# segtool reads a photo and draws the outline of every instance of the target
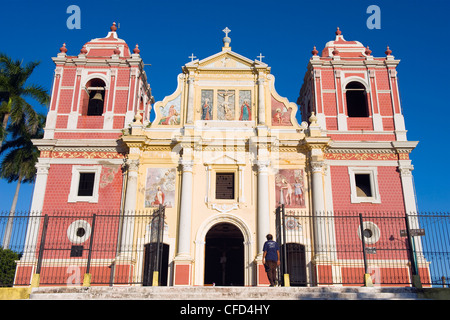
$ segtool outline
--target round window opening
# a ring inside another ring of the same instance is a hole
[[[70,241],[74,244],[80,244],[84,242],[90,237],[91,231],[91,227],[89,223],[87,221],[83,220],[77,220],[73,222],[72,222],[67,229],[67,236]]]
[[[78,237],[82,237],[86,234],[86,230],[83,228],[81,227],[77,229],[76,234]]]
[[[365,238],[371,238],[373,236],[373,232],[369,229],[365,229],[363,232]]]
[[[358,229],[357,231],[358,235],[362,242],[362,236],[364,236],[364,240],[366,244],[375,244],[380,239],[381,233],[380,235],[380,230],[376,224],[372,222],[368,221],[364,221],[366,222],[363,222],[363,230],[361,235],[361,227],[362,226],[358,225]]]

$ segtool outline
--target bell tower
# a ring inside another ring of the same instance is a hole
[[[404,119],[400,102],[396,68],[400,61],[394,58],[388,46],[383,57],[374,57],[371,50],[357,41],[348,41],[344,39],[341,29],[337,28],[335,39],[326,43],[321,53],[314,47],[298,100],[301,106],[302,120],[307,121],[314,114],[323,134],[332,139],[324,154],[325,178],[329,186],[327,211],[337,210],[398,211],[415,212],[417,208],[411,172],[413,168],[409,155],[419,142],[407,140]]]
[[[126,42],[118,37],[115,22],[106,37],[93,39],[85,44],[81,49],[78,55],[69,55],[65,44],[60,48],[60,52],[53,60],[56,66],[50,108],[48,113],[45,134],[45,139],[111,139],[118,138],[121,129],[125,128],[133,122],[135,114],[138,113],[147,121],[153,99],[146,75],[138,46],[131,52]],[[97,135],[93,136],[94,131]]]
[[[151,106],[153,99],[138,46],[131,52],[126,42],[118,37],[115,22],[106,37],[93,39],[82,46],[78,55],[69,55],[65,44],[60,48],[60,52],[53,60],[56,66],[51,101],[46,124],[44,138],[34,142],[41,151],[38,163],[38,176],[31,210],[36,212],[58,210],[89,210],[98,208],[119,211],[123,202],[122,187],[122,173],[120,169],[127,150],[118,140],[134,120],[140,123],[148,121]],[[61,187],[59,181],[69,181]]]
[[[364,140],[379,141],[406,141],[406,132],[399,95],[396,68],[400,61],[394,58],[388,46],[385,57],[374,57],[371,50],[357,41],[348,41],[343,38],[342,31],[337,28],[335,39],[326,43],[320,55],[318,50],[314,47],[298,102],[301,106],[302,120],[307,121],[313,111],[318,119],[318,123],[334,140],[352,140],[359,141],[364,132]]]

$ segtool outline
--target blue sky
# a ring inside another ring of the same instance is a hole
[[[222,46],[223,29],[229,26],[232,50],[253,60],[261,53],[266,57],[262,60],[270,65],[276,78],[275,87],[280,95],[296,103],[313,45],[321,52],[327,41],[333,40],[336,27],[340,27],[346,40],[357,40],[370,47],[374,56],[384,56],[387,44],[401,62],[397,70],[402,104],[409,141],[421,141],[411,155],[419,211],[448,211],[450,172],[447,168],[450,150],[445,144],[450,134],[446,131],[450,112],[448,94],[450,87],[450,64],[446,61],[450,47],[448,39],[450,2],[446,0],[410,1],[323,0],[319,1],[238,1],[234,0],[220,1],[152,1],[80,1],[37,1],[24,0],[3,2],[0,22],[0,51],[25,62],[36,60],[42,61],[30,80],[43,86],[51,91],[54,67],[51,57],[55,57],[64,42],[70,55],[76,55],[86,41],[106,35],[112,22],[120,23],[118,34],[132,48],[138,43],[145,63],[147,72],[154,97],[158,102],[176,89],[176,78],[192,53],[200,59],[219,52]],[[0,210],[9,210],[16,186],[0,180]],[[377,5],[381,10],[381,29],[369,29],[365,23],[370,16],[366,11],[369,5]],[[71,4],[81,8],[81,29],[68,29],[66,23],[70,15],[66,11]],[[28,210],[31,202],[32,185],[23,185],[17,210]],[[47,112],[43,107],[37,107],[39,111]]]

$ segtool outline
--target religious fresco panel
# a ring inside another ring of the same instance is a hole
[[[174,207],[175,201],[176,168],[148,168],[147,171],[145,193],[145,207],[157,207],[161,204],[166,206],[168,208]]]
[[[213,90],[201,90],[201,120],[212,120],[213,118],[213,97],[214,93]]]
[[[251,109],[251,91],[249,90],[241,90],[243,91],[239,91],[239,108],[240,115],[239,120],[245,121],[252,120]]]
[[[302,169],[280,169],[275,176],[275,189],[276,203],[279,204],[282,197],[286,208],[305,208],[305,191],[304,174]]]
[[[181,116],[180,118],[181,110],[181,94],[176,97],[176,98],[172,100],[167,102],[165,106],[161,107],[160,108],[160,113],[161,117],[159,123],[161,125],[178,125],[180,124]]]
[[[220,120],[234,120],[235,118],[235,91],[233,90],[218,90],[217,95],[218,106],[217,109],[217,119]]]
[[[290,126],[292,125],[291,120],[291,115],[292,109],[290,108],[288,109],[283,103],[278,101],[272,96],[271,101],[272,126]]]

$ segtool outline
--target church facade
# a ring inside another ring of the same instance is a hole
[[[78,55],[68,55],[65,44],[54,59],[56,67],[44,139],[33,141],[40,151],[36,183],[31,210],[36,215],[59,215],[67,218],[62,227],[54,228],[49,223],[46,237],[88,248],[93,221],[81,217],[80,213],[113,212],[129,232],[123,237],[111,236],[112,245],[118,247],[143,247],[148,243],[150,228],[138,229],[137,223],[151,224],[151,219],[138,220],[163,205],[165,209],[164,242],[168,269],[163,282],[169,285],[268,285],[262,262],[262,249],[268,233],[275,234],[275,210],[282,203],[288,210],[309,213],[312,218],[303,222],[302,229],[315,231],[299,238],[302,244],[317,248],[321,229],[315,217],[335,212],[387,211],[416,212],[416,203],[409,154],[418,144],[407,140],[399,93],[396,68],[399,62],[388,48],[384,57],[373,57],[370,50],[357,41],[346,41],[338,28],[334,40],[328,42],[320,54],[314,46],[297,104],[277,94],[271,68],[260,59],[252,60],[231,50],[230,30],[226,27],[222,48],[218,53],[200,60],[193,56],[177,77],[177,88],[161,101],[154,101],[138,46],[132,49],[117,34],[114,24],[107,36],[86,42]],[[101,257],[104,269],[116,260],[116,271],[122,268],[132,279],[143,279],[144,257],[122,249],[119,254]],[[322,260],[318,251],[305,263],[318,280],[330,273],[339,273],[338,263]],[[215,270],[238,254],[234,283],[226,283]],[[28,274],[31,279],[38,258],[36,252],[24,255],[18,265],[18,274]],[[28,226],[27,244],[38,248],[41,242],[42,222]],[[379,239],[387,234],[374,223],[363,226]],[[56,261],[47,268],[65,268],[67,264]],[[97,230],[107,229],[104,219],[96,222]],[[356,224],[353,241],[362,241]],[[336,228],[336,243],[342,237]],[[51,251],[42,258],[52,260]],[[82,230],[73,237],[70,230]],[[301,121],[297,121],[297,112],[301,112]],[[152,108],[156,118],[149,118]],[[224,247],[219,252],[213,247]]]

